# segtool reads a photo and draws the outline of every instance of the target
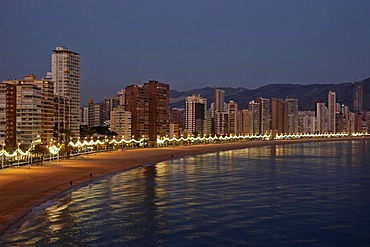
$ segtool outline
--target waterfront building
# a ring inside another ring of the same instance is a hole
[[[42,131],[41,116],[42,118],[41,103],[41,88],[40,88],[33,84],[25,81],[14,80],[12,81],[4,81],[5,84],[13,84],[13,86],[8,87],[9,89],[6,102],[6,107],[11,111],[7,111],[6,121],[7,123],[6,138],[5,142],[7,146],[14,148],[20,145],[30,147],[32,143],[40,138]]]
[[[54,83],[48,78],[44,78],[40,80],[37,80],[35,75],[31,74],[24,77],[24,81],[35,85],[41,89],[41,132],[40,139],[42,143],[47,143],[53,138],[54,130],[54,94]]]
[[[362,81],[360,82],[356,82],[352,85],[354,85],[354,110],[355,114],[357,112],[362,113],[363,109],[363,83]]]
[[[328,132],[335,132],[336,128],[335,123],[336,125],[336,93],[332,91],[329,91],[328,96]]]
[[[116,107],[111,111],[110,122],[110,130],[117,133],[119,137],[126,139],[131,139],[131,134],[132,136],[131,129],[132,124],[131,119],[131,112],[125,110],[124,106],[120,105]]]
[[[273,136],[276,134],[284,134],[288,132],[288,116],[286,104],[285,100],[281,99],[273,98],[271,101],[271,128]]]
[[[223,112],[225,111],[224,107],[225,103],[225,91],[220,89],[214,89],[214,111],[217,112]]]
[[[256,102],[260,104],[260,133],[262,134],[269,133],[270,131],[270,99],[262,98],[263,97],[258,97],[256,100]]]
[[[169,137],[170,139],[175,138],[180,138],[182,133],[181,132],[179,128],[179,125],[176,123],[172,123],[172,122],[168,125],[170,126]]]
[[[193,95],[185,98],[185,129],[187,130],[188,134],[191,134],[196,136],[198,135],[202,135],[206,134],[206,130],[207,126],[206,122],[207,118],[207,99],[204,98],[199,95]]]
[[[287,130],[284,132],[291,134],[298,133],[298,99],[294,99],[288,98],[285,100],[286,113],[287,121],[285,121],[287,124]]]
[[[51,66],[52,70],[52,79],[55,83],[54,90],[55,95],[63,97],[68,97],[70,102],[70,110],[69,108],[70,119],[69,128],[72,135],[79,138],[80,132],[80,56],[78,53],[71,51],[64,47],[56,47],[52,54],[52,62]]]
[[[0,83],[0,140],[2,145],[10,146],[14,148],[16,145],[16,105],[16,84],[10,84],[6,83],[2,82],[4,83]]]
[[[131,129],[132,137],[139,140],[143,137],[148,137],[149,133],[149,104],[148,95],[142,85],[130,85],[125,88],[125,110],[131,112]]]
[[[171,113],[170,122],[178,125],[179,130],[183,130],[185,127],[185,108],[172,108]]]
[[[260,104],[254,101],[250,101],[248,105],[249,115],[250,119],[249,124],[249,128],[250,128],[249,132],[253,134],[261,134],[260,131],[260,118],[261,120],[260,113]]]
[[[327,131],[327,110],[328,112],[326,105],[325,107],[325,103],[320,102],[316,104],[316,112],[317,128],[317,132],[322,133],[326,133]]]
[[[88,102],[88,127],[90,128],[94,127],[105,126],[105,116],[106,118],[105,109],[105,105],[102,103],[94,103],[93,99],[89,99]]]
[[[205,135],[209,136],[210,135],[213,133],[212,130],[213,127],[212,114],[211,110],[207,110],[206,113],[206,130],[204,134]]]
[[[370,112],[369,110],[365,112],[364,111],[365,120],[367,127],[367,132],[370,133]]]
[[[298,114],[299,121],[298,122],[298,133],[307,133],[314,134],[316,130],[316,119],[315,114],[317,114],[313,111],[299,111]]]
[[[54,83],[48,79],[44,78],[40,80],[37,80],[35,75],[31,74],[32,75],[25,75],[24,80],[11,80],[3,81],[2,86],[2,100],[0,108],[5,108],[5,113],[2,114],[1,121],[6,121],[4,134],[4,127],[0,131],[2,134],[5,142],[8,146],[15,147],[20,144],[26,147],[30,147],[35,142],[41,142],[45,144],[49,142],[53,137],[54,125]]]
[[[218,135],[225,135],[229,133],[229,114],[228,112],[224,112],[216,111],[215,113],[214,111],[214,116],[213,120],[214,126],[214,133]]]
[[[243,109],[239,111],[239,132],[241,135],[245,135],[250,133],[250,117],[249,110],[247,109]]]
[[[235,101],[231,100],[230,101],[228,104],[228,134],[236,135],[239,133],[238,130],[238,105]]]
[[[148,81],[150,82],[144,83],[143,88],[147,95],[149,111],[148,112],[149,116],[148,117],[148,126],[149,130],[148,133],[149,141],[156,142],[158,136],[163,137],[169,135],[170,108],[169,101],[169,86],[170,85],[153,80]]]

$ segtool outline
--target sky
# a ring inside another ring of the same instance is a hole
[[[242,87],[253,89],[272,83],[296,83],[301,84],[350,82],[370,76],[370,1],[366,0],[170,0],[95,1],[69,0],[60,1],[47,0],[0,0],[0,81],[13,78],[21,79],[26,74],[32,73],[42,79],[51,68],[51,52],[58,46],[64,46],[81,54],[81,103],[92,97],[97,103],[107,96],[113,96],[127,85],[144,83],[149,80],[156,80],[170,84],[170,89],[181,91],[209,86],[222,87]]]

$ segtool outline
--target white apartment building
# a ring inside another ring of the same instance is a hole
[[[204,98],[199,95],[192,95],[194,96],[189,96],[185,98],[185,128],[188,132],[189,134],[198,135],[203,135],[207,133],[207,99]]]
[[[54,91],[57,96],[61,96],[70,98],[71,105],[70,106],[70,125],[69,127],[71,132],[75,137],[79,137],[80,131],[80,56],[78,53],[71,51],[64,47],[56,47],[52,54],[52,79],[55,83]]]

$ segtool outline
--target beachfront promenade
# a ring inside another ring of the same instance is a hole
[[[23,150],[19,147],[13,152],[8,152],[3,145],[0,151],[1,169],[13,166],[31,165],[36,163],[37,165],[42,164],[46,161],[59,160],[64,158],[68,158],[84,154],[130,148],[145,148],[154,144],[148,145],[148,140],[144,138],[138,140],[132,139],[128,140],[121,138],[123,139],[118,140],[114,137],[110,140],[106,138],[102,140],[98,139],[85,140],[81,142],[78,138],[77,142],[70,141],[67,145],[57,144],[56,145],[52,138],[49,145],[45,147],[33,145],[27,150]],[[164,137],[156,139],[155,147],[178,146],[183,146],[203,144],[216,144],[239,141],[283,140],[315,138],[331,138],[354,137],[363,137],[370,136],[368,133],[355,133],[351,134],[345,133],[331,133],[329,134],[287,134],[275,135],[273,138],[270,134],[258,135],[239,135],[211,136],[195,137],[191,136],[187,137],[173,138]]]
[[[339,138],[321,138],[278,140],[227,142],[215,144],[212,143],[204,144],[181,146],[169,146],[158,148],[141,148],[124,150],[120,149],[113,151],[94,153],[77,156],[62,160],[63,159],[45,162],[42,166],[16,166],[0,170],[0,234],[11,225],[27,214],[34,207],[62,193],[82,184],[87,183],[102,176],[119,172],[138,167],[145,164],[152,163],[198,154],[269,145],[317,141],[330,141],[360,139],[364,137],[343,137]]]

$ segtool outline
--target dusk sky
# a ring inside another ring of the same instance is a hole
[[[170,84],[170,89],[183,90],[212,86],[244,87],[252,89],[271,83],[297,83],[302,84],[347,82],[369,77],[370,69],[370,1],[350,0],[346,1],[336,0],[259,0],[247,1],[228,0],[220,1],[216,0],[100,1],[73,1],[0,0],[0,80],[23,78],[24,74],[34,73],[40,79],[51,69],[51,54],[54,47],[63,45],[81,54],[81,104],[86,104],[87,98],[94,98],[97,103],[105,96],[113,96],[121,89],[130,84],[141,84],[152,79]]]

